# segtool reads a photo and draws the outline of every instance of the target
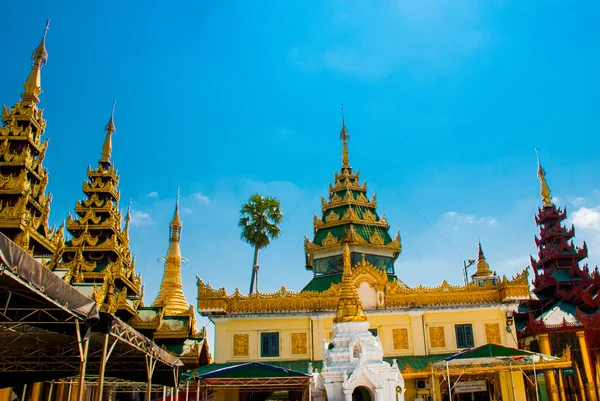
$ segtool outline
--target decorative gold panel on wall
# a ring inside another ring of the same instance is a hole
[[[492,344],[501,344],[500,331],[500,327],[498,323],[488,323],[490,324],[485,324],[485,330],[486,342]]]
[[[249,356],[249,334],[233,334],[233,357]]]
[[[307,347],[307,333],[291,333],[291,353],[294,355],[303,355],[308,354]]]
[[[393,342],[393,346],[394,350],[404,350],[409,348],[408,335],[408,330],[405,328],[400,328],[398,329],[394,329],[392,330]]]
[[[429,327],[430,344],[431,348],[445,348],[446,346],[444,328],[443,326],[439,326],[435,327]]]

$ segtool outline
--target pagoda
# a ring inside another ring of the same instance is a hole
[[[45,192],[48,181],[48,172],[42,165],[47,147],[49,141],[41,139],[47,123],[43,118],[43,110],[38,108],[39,96],[42,92],[41,87],[41,69],[46,64],[48,57],[45,45],[49,21],[48,19],[42,41],[32,54],[32,69],[24,85],[24,90],[19,101],[12,107],[2,107],[2,126],[0,126],[0,231],[32,255],[44,262],[46,266],[53,268],[60,257],[63,243],[63,231],[62,227],[57,230],[49,228],[48,221],[50,210],[51,194]]]
[[[313,372],[312,363],[309,367],[309,373],[313,374],[311,386],[311,399],[317,401],[342,401],[354,399],[398,400],[403,401],[405,387],[403,378],[395,359],[392,364],[383,360],[384,354],[380,340],[369,331],[369,323],[363,309],[356,287],[352,281],[351,256],[348,244],[344,242],[343,251],[343,269],[340,295],[334,320],[333,331],[333,336],[326,346],[321,372]]]
[[[378,269],[387,273],[390,279],[395,279],[394,263],[401,251],[401,242],[399,232],[393,240],[389,233],[389,225],[384,215],[379,215],[377,211],[376,194],[370,200],[367,196],[367,182],[360,183],[360,172],[354,172],[349,162],[348,145],[349,136],[342,111],[342,125],[340,135],[342,143],[342,165],[340,171],[335,173],[333,185],[329,184],[329,199],[321,198],[322,208],[322,217],[314,216],[314,237],[312,241],[305,237],[306,268],[313,271],[314,277],[302,291],[323,291],[329,288],[331,284],[341,282],[343,263],[342,259],[343,249],[343,242],[349,245],[353,266],[364,259]]]
[[[579,397],[583,398],[583,387],[587,401],[596,401],[598,389],[595,384],[600,376],[600,359],[596,350],[600,347],[600,276],[597,267],[591,272],[587,265],[580,266],[580,262],[587,257],[588,252],[585,241],[581,247],[576,247],[573,242],[575,231],[574,227],[565,227],[563,222],[567,219],[566,209],[556,207],[552,200],[545,172],[538,159],[538,174],[543,205],[538,209],[535,221],[539,229],[539,236],[534,237],[538,252],[537,258],[531,257],[531,266],[534,276],[531,299],[521,305],[516,319],[521,344],[535,351],[553,355],[559,354],[567,348],[572,348],[575,362],[574,376],[567,376],[562,373],[546,372],[546,381],[551,401],[557,401],[559,391],[573,392],[577,389],[582,389]]]
[[[182,224],[179,214],[179,193],[174,214],[169,226],[169,245],[165,259],[164,272],[158,295],[150,307],[142,306],[138,308],[137,313],[128,323],[142,333],[155,341],[159,346],[177,356],[185,365],[187,370],[208,364],[211,360],[206,339],[206,331],[204,327],[201,332],[197,332],[194,306],[188,303],[184,294],[181,275],[182,258],[180,248]]]
[[[114,104],[113,111],[105,130],[106,135],[98,165],[94,170],[88,166],[87,179],[82,185],[85,198],[76,202],[74,218],[69,212],[66,228],[73,238],[66,241],[59,270],[65,280],[95,300],[101,311],[113,313],[122,318],[127,319],[136,314],[136,310],[141,302],[141,277],[135,274],[135,262],[129,246],[129,226],[131,218],[129,209],[122,228],[122,216],[118,205],[120,194],[117,188],[119,177],[111,162],[112,136],[116,131],[114,120]]]
[[[493,285],[497,285],[500,280],[496,274],[496,273],[491,270],[484,254],[481,243],[480,241],[478,244],[478,256],[476,264],[476,271],[471,275],[471,279],[470,283],[481,286],[485,285],[489,282]]]

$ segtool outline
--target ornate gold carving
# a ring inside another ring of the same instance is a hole
[[[342,218],[343,220],[354,221],[360,221],[360,220],[353,207],[351,206],[353,205],[349,205],[344,214]]]
[[[334,222],[339,220],[339,215],[333,211],[330,211],[326,217],[325,220],[326,223]]]
[[[308,354],[307,347],[307,333],[291,333],[291,354],[296,355],[304,355]]]
[[[384,244],[384,240],[381,236],[378,231],[374,231],[374,232],[369,239],[369,242],[375,245],[382,245]]]
[[[323,224],[323,221],[315,214],[314,213],[313,220],[313,226],[315,227],[319,226]]]
[[[85,207],[101,207],[105,204],[105,200],[99,198],[97,193],[93,193],[88,199],[83,200],[83,202],[82,202]],[[81,204],[78,200],[79,205],[82,205]]]
[[[352,271],[352,281],[357,286],[363,282],[367,282],[379,291],[385,294],[381,307],[391,308],[406,307],[418,307],[444,305],[464,305],[486,303],[499,303],[504,301],[506,292],[514,295],[510,300],[524,300],[529,299],[529,294],[525,272],[519,275],[515,279],[507,281],[496,286],[490,283],[481,286],[453,286],[444,281],[439,287],[426,287],[422,286],[411,288],[398,281],[388,282],[386,272],[378,269],[366,262],[359,262]],[[233,296],[228,296],[224,288],[216,290],[198,278],[198,311],[209,313],[214,312],[235,314],[242,313],[263,313],[335,310],[339,296],[340,284],[334,284],[327,290],[323,292],[295,292],[289,291],[284,288],[277,292],[268,294],[256,293],[249,297],[242,295],[237,290]]]
[[[322,242],[323,246],[330,246],[335,245],[340,241],[334,236],[333,236],[331,232],[328,232],[327,236],[323,240]]]
[[[233,357],[242,357],[249,356],[249,334],[233,334]]]
[[[97,225],[100,221],[101,220],[101,216],[96,214],[96,213],[92,208],[84,213],[84,216],[79,219],[79,223],[82,224],[86,224],[86,225],[90,222],[93,224]]]
[[[369,222],[375,222],[376,220],[376,215],[373,213],[368,209],[367,209],[362,212],[362,214],[363,220]]]
[[[486,342],[492,344],[501,344],[500,331],[500,327],[498,323],[487,323],[484,325],[485,329]]]
[[[394,350],[404,350],[409,349],[408,334],[408,328],[399,328],[397,329],[392,329],[393,345]]]
[[[445,335],[443,326],[436,326],[432,327],[429,327],[430,343],[431,348],[445,348],[446,346]]]
[[[99,236],[94,237],[89,233],[88,229],[88,225],[86,223],[85,229],[80,235],[79,237],[76,237],[72,239],[72,245],[75,246],[80,246],[84,244],[91,245],[89,246],[94,246],[98,243],[99,237]]]

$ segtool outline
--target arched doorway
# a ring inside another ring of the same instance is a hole
[[[352,401],[370,401],[372,400],[370,392],[366,387],[360,386],[355,388],[352,394]]]

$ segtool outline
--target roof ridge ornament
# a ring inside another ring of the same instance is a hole
[[[551,207],[555,205],[552,202],[551,191],[546,180],[546,174],[544,169],[542,168],[537,148],[535,148],[538,165],[538,172],[537,172],[540,182],[540,193],[542,197],[542,201],[544,202],[544,207]]]
[[[349,157],[347,143],[350,137],[345,125],[344,108],[343,104],[341,104],[341,109],[342,127],[340,133],[340,138],[342,141],[342,168],[350,168],[349,161]]]
[[[41,86],[41,68],[47,63],[48,55],[45,45],[46,38],[49,27],[50,20],[48,17],[46,24],[44,34],[40,43],[33,52],[31,57],[32,63],[32,69],[27,79],[23,85],[24,85],[25,92],[22,94],[23,100],[30,102],[38,103],[39,101],[38,95],[42,93]]]
[[[110,160],[112,149],[112,140],[111,138],[114,133],[116,133],[116,128],[114,122],[114,115],[116,103],[116,100],[114,100],[111,115],[109,121],[105,127],[104,131],[106,132],[106,137],[104,143],[102,147],[102,154],[101,152],[102,157],[99,161],[99,163],[106,163],[111,164]]]

